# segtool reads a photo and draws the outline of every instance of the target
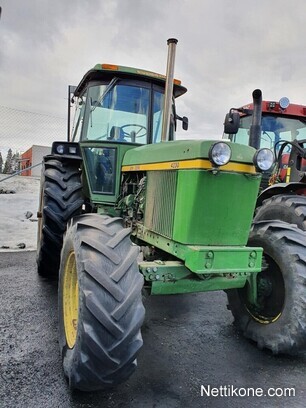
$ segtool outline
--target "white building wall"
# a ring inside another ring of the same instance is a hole
[[[32,148],[32,164],[33,166],[39,163],[42,163],[43,157],[47,155],[51,154],[51,146],[45,146],[33,145]],[[31,173],[32,176],[38,176],[38,178],[41,174],[41,166],[36,166],[38,167],[32,168]]]

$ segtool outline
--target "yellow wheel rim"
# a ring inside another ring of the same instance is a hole
[[[274,317],[266,318],[268,317],[262,316],[260,315],[256,316],[251,312],[249,308],[247,308],[248,313],[251,315],[254,320],[261,324],[268,324],[276,322],[280,317],[281,317],[282,313],[280,313]]]
[[[79,295],[77,274],[75,253],[71,251],[65,265],[63,281],[63,310],[64,326],[67,344],[71,350],[75,345],[77,336],[78,310],[79,304],[78,295]]]

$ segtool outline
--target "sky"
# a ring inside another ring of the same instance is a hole
[[[216,139],[222,136],[224,116],[231,107],[238,107],[250,102],[252,92],[256,87],[262,90],[264,99],[277,101],[283,96],[287,96],[292,103],[306,104],[305,68],[306,64],[305,42],[306,36],[306,0],[252,0],[76,0],[72,1],[54,0],[0,0],[2,11],[0,26],[0,133],[0,149],[10,146],[17,149],[25,150],[33,144],[49,145],[53,139],[66,139],[67,95],[67,85],[77,85],[85,73],[97,63],[110,63],[141,68],[165,74],[167,58],[167,39],[173,37],[178,39],[175,66],[175,75],[188,89],[188,93],[177,100],[178,115],[189,117],[189,131],[178,133],[178,138],[195,138]]]

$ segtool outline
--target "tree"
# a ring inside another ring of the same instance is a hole
[[[12,163],[11,168],[12,166],[12,172],[14,173],[20,170],[20,153],[16,151],[13,155],[12,158]]]
[[[1,152],[0,153],[0,173],[2,173],[3,164],[3,160]]]
[[[4,167],[3,172],[5,174],[11,174],[13,172],[12,165],[12,150],[11,147],[8,151]]]

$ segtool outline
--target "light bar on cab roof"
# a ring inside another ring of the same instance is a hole
[[[101,64],[101,68],[104,70],[116,71],[120,71],[124,72],[133,73],[150,77],[166,80],[166,76],[161,74],[160,74],[150,71],[123,66],[119,66],[114,64],[103,64],[105,63]],[[174,79],[173,81],[175,85],[181,85],[181,81],[177,79]]]
[[[118,70],[119,68],[119,66],[118,65],[110,64],[101,64],[102,69],[111,70]]]

